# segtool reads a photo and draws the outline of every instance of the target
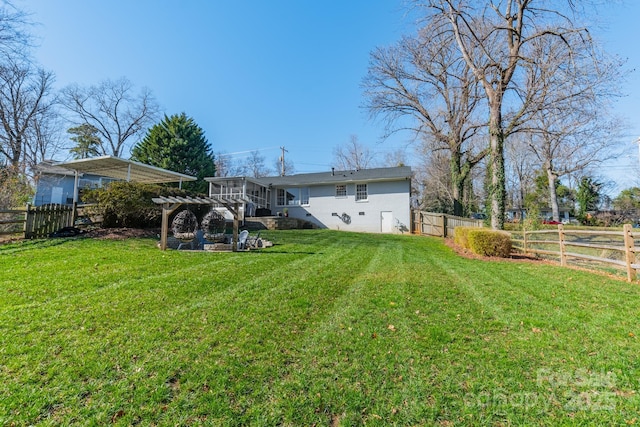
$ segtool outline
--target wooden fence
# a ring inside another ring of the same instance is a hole
[[[74,223],[76,212],[76,206],[70,206],[51,204],[53,205],[32,206],[28,203],[24,209],[18,209],[0,210],[0,227],[1,225],[0,234],[16,234],[21,233],[26,239],[47,237],[53,232],[65,227],[72,226]]]
[[[577,229],[565,230],[561,223],[556,230],[541,230],[527,231],[520,233],[522,238],[513,238],[519,233],[512,233],[512,240],[514,248],[521,250],[526,254],[530,253],[557,256],[563,266],[567,265],[567,260],[571,258],[607,264],[625,268],[628,281],[632,281],[636,278],[640,265],[635,257],[640,250],[635,249],[633,231],[631,224],[626,224],[621,231],[605,230],[593,230]],[[600,251],[600,255],[593,255],[586,252]]]
[[[482,227],[484,221],[474,219],[455,216],[446,214],[425,212],[416,210],[412,212],[412,232],[415,234],[427,235],[441,237],[446,237],[453,236],[455,227],[461,226]]]

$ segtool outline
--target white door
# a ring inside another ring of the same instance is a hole
[[[381,232],[384,233],[392,233],[393,231],[393,212],[389,211],[381,211]]]
[[[63,187],[53,187],[51,193],[51,199],[50,203],[55,204],[62,204],[63,191]]]

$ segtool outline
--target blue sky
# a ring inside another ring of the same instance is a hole
[[[269,167],[278,156],[280,145],[285,147],[298,173],[330,169],[334,148],[349,141],[351,134],[381,155],[406,146],[410,141],[410,135],[399,135],[381,144],[382,124],[371,121],[361,107],[363,100],[360,84],[367,71],[369,53],[377,46],[392,44],[412,29],[399,0],[109,0],[17,0],[17,5],[33,13],[32,20],[39,23],[34,29],[39,43],[34,55],[41,65],[56,74],[56,87],[61,88],[71,83],[88,85],[125,76],[137,86],[150,88],[166,114],[187,113],[202,127],[215,152],[235,153],[260,150]],[[635,22],[640,15],[640,1],[630,0],[622,5],[609,5],[597,13],[609,27],[595,30],[596,36],[604,40],[609,49],[628,59],[627,67],[640,70],[640,27]],[[624,90],[631,95],[618,102],[618,112],[631,124],[623,137],[624,157],[602,169],[603,175],[615,180],[623,187],[637,177],[638,146],[635,142],[640,135],[640,80],[637,71],[629,78]]]

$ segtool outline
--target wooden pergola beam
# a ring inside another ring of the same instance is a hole
[[[183,204],[181,203],[175,203],[171,204],[171,203],[166,202],[162,204],[162,213],[161,234],[161,238],[160,249],[164,251],[167,247],[168,233],[168,219],[171,214]]]

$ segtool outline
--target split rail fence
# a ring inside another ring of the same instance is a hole
[[[77,209],[77,205],[71,206],[54,204],[38,206],[32,206],[28,203],[24,209],[14,209],[0,210],[0,235],[21,234],[27,239],[48,237],[52,233],[62,228],[71,226],[75,223]]]
[[[446,237],[453,236],[455,228],[460,226],[475,227],[483,227],[483,221],[474,219],[461,217],[439,213],[434,213],[414,210],[412,213],[412,233],[440,237]]]
[[[538,254],[551,255],[559,258],[561,265],[566,266],[569,259],[585,260],[589,262],[594,262],[607,264],[625,268],[627,273],[627,278],[629,282],[633,281],[637,276],[640,265],[637,259],[637,255],[640,249],[635,247],[633,231],[631,224],[626,224],[621,231],[603,230],[565,229],[561,223],[556,230],[536,230],[512,233],[513,248],[521,250],[524,254]]]

